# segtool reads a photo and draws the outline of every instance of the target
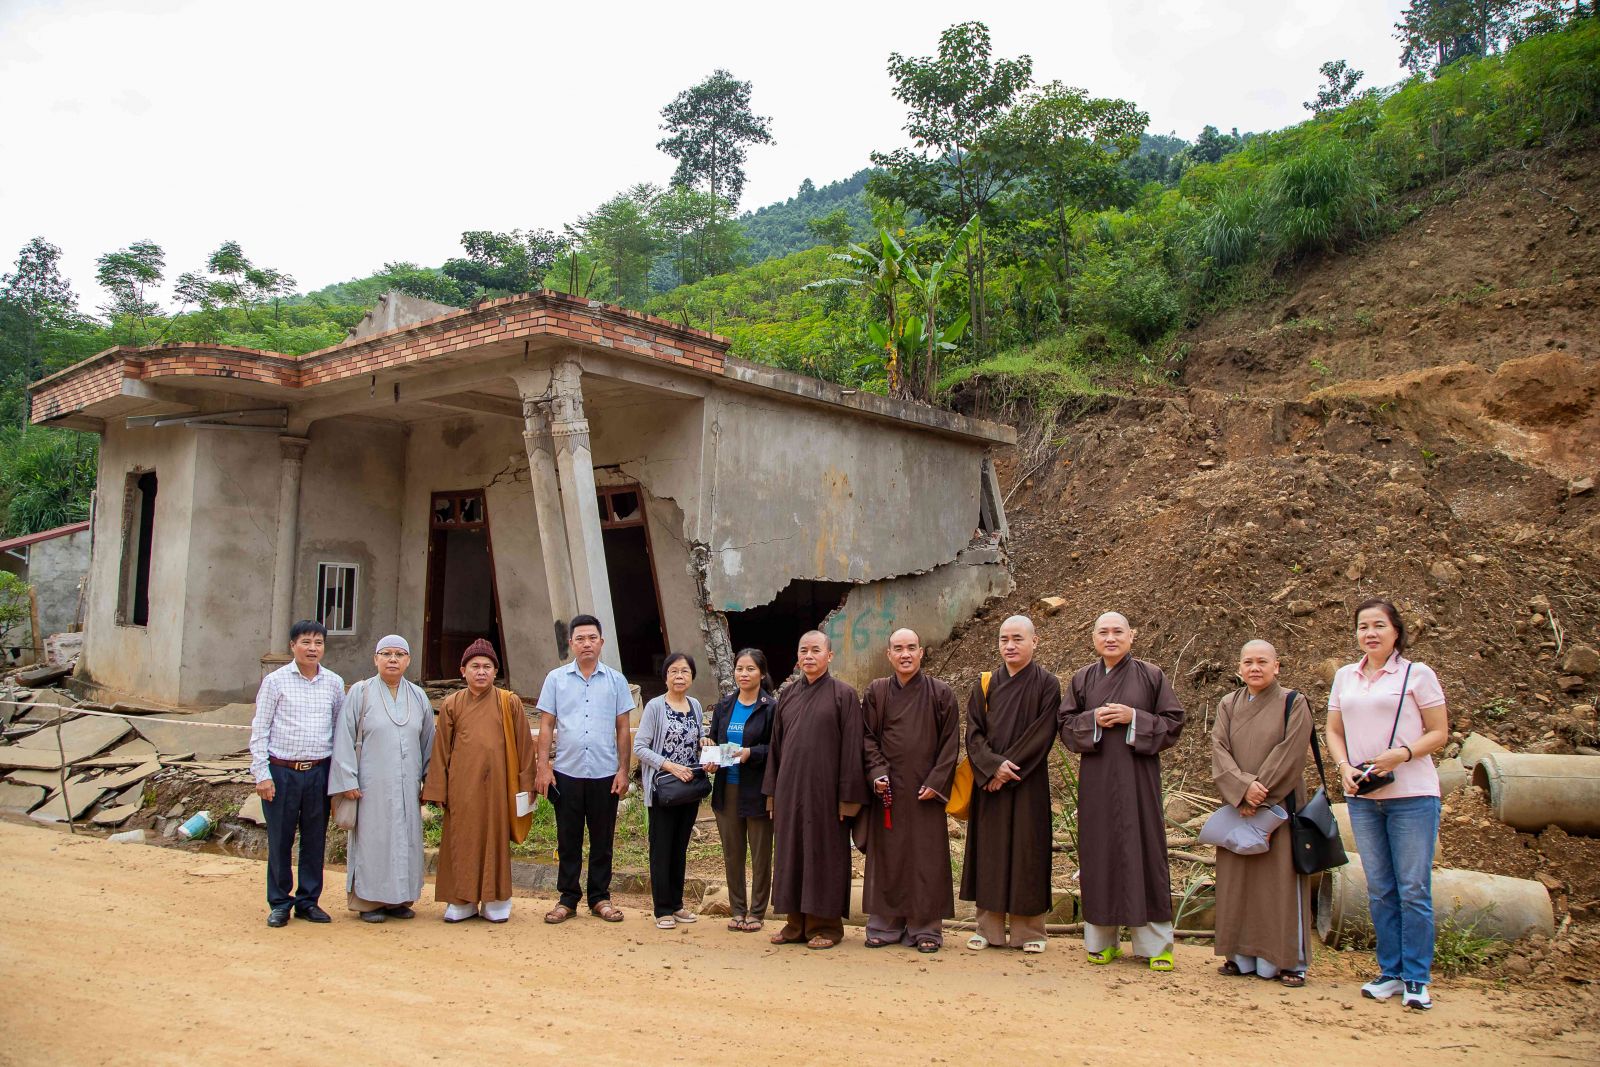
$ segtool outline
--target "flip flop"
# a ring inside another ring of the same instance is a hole
[[[1170,972],[1174,970],[1174,962],[1171,948],[1149,958],[1149,969],[1157,972]]]
[[[823,950],[830,949],[836,946],[838,942],[828,938],[819,935],[806,942],[806,948],[814,950]]]

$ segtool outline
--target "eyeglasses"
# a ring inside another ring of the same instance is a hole
[[[389,659],[404,659],[409,658],[409,652],[387,651],[377,653],[378,658]]]

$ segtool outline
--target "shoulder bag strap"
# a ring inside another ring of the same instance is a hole
[[[1313,716],[1313,725],[1310,742],[1315,763],[1318,771],[1319,781],[1326,794],[1327,786],[1324,764],[1320,751],[1318,736]],[[1284,711],[1285,737],[1287,730],[1292,709],[1295,700],[1299,694],[1293,690],[1289,690],[1286,695]],[[1291,817],[1295,814],[1295,808],[1293,802],[1295,791],[1291,790],[1288,798]]]
[[[1407,692],[1409,677],[1413,665],[1409,661],[1402,682],[1402,687],[1387,748],[1394,748],[1394,739],[1397,733],[1399,719],[1403,709],[1403,705]]]

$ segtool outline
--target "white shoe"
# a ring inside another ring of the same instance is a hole
[[[452,903],[447,905],[443,918],[446,923],[457,923],[473,917],[478,913],[473,905]]]
[[[1365,998],[1382,1001],[1386,1000],[1405,991],[1406,983],[1399,979],[1384,975],[1380,975],[1377,979],[1372,980],[1361,987],[1361,993]]]
[[[1414,1010],[1425,1011],[1431,1009],[1432,1005],[1427,984],[1418,982],[1405,982],[1402,1003],[1403,1007]]]
[[[478,912],[485,920],[496,924],[505,923],[509,919],[512,908],[512,900],[508,899],[500,901],[486,901],[481,903]]]

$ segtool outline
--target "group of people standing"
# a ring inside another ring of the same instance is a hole
[[[762,930],[769,907],[786,920],[770,942],[828,949],[840,944],[851,905],[851,844],[865,851],[865,946],[939,951],[954,904],[947,811],[969,819],[958,894],[977,908],[968,948],[1008,947],[1043,953],[1053,901],[1053,819],[1049,761],[1056,739],[1077,755],[1077,882],[1088,962],[1105,966],[1122,955],[1122,928],[1152,971],[1173,970],[1173,913],[1159,755],[1177,743],[1186,714],[1162,670],[1131,655],[1137,632],[1119,612],[1102,614],[1090,634],[1097,658],[1063,683],[1035,661],[1039,640],[1031,619],[1013,615],[999,626],[997,670],[984,672],[967,697],[964,762],[956,693],[923,671],[924,647],[913,629],[896,629],[884,650],[891,670],[860,693],[831,674],[831,640],[815,629],[799,638],[796,674],[778,691],[760,649],[735,655],[734,688],[707,715],[690,692],[698,665],[684,652],[665,657],[665,693],[647,702],[631,742],[647,810],[653,911],[659,929],[698,921],[683,899],[687,851],[701,801],[709,795],[722,841],[733,931]],[[466,688],[447,697],[435,721],[423,691],[405,679],[410,647],[396,634],[378,641],[374,676],[350,688],[319,664],[326,632],[314,621],[294,624],[291,662],[262,681],[250,748],[269,828],[268,925],[330,920],[317,903],[330,795],[349,834],[348,905],[369,923],[409,917],[423,887],[421,800],[441,806],[444,820],[435,891],[449,921],[508,921],[512,902],[509,843],[526,839],[537,795],[555,806],[561,896],[544,921],[566,922],[585,898],[592,915],[612,923],[624,918],[609,896],[617,802],[629,789],[631,693],[624,677],[599,661],[604,638],[598,619],[583,614],[570,621],[571,661],[549,672],[540,692],[536,741],[517,696],[496,686],[497,650],[480,639],[461,658]],[[1364,861],[1382,974],[1362,992],[1425,1009],[1433,938],[1428,878],[1440,804],[1430,753],[1445,742],[1445,704],[1432,670],[1404,659],[1405,629],[1392,603],[1372,600],[1356,611],[1362,660],[1339,671],[1330,700],[1328,734]],[[1244,816],[1305,802],[1303,778],[1315,727],[1306,697],[1280,688],[1277,652],[1262,640],[1241,649],[1241,688],[1221,700],[1212,739],[1214,779],[1225,802]],[[1217,947],[1222,973],[1302,985],[1309,956],[1309,883],[1293,867],[1288,833],[1278,832],[1260,855],[1217,854]],[[289,866],[295,833],[300,834],[299,885]],[[588,879],[580,881],[588,833]]]

